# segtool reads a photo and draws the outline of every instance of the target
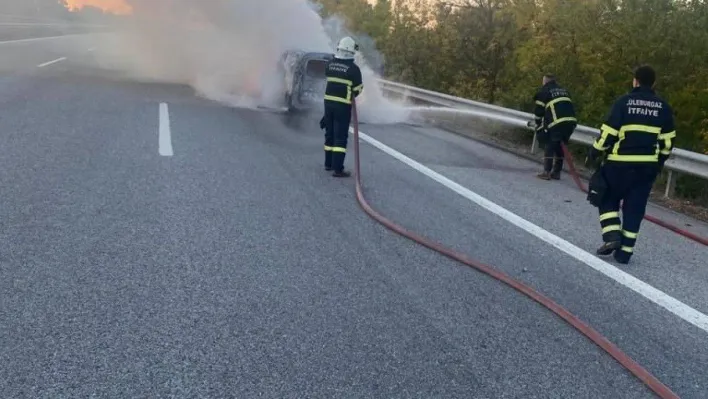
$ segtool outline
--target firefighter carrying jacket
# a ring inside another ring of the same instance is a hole
[[[345,37],[339,41],[335,58],[328,63],[326,69],[326,86],[324,100],[324,116],[320,122],[320,127],[325,129],[325,170],[334,170],[333,177],[350,177],[350,172],[344,170],[344,164],[351,118],[352,100],[358,96],[363,90],[362,74],[359,67],[355,64],[354,59],[358,46],[351,37]]]
[[[594,143],[588,159],[593,161],[604,154],[605,160],[599,171],[601,177],[604,181],[602,185],[604,189],[594,190],[591,184],[589,198],[593,195],[599,196],[593,202],[598,206],[604,244],[597,250],[597,254],[605,256],[612,254],[619,263],[628,263],[632,255],[653,183],[670,155],[676,134],[672,109],[664,100],[655,94],[653,87],[655,80],[655,72],[650,66],[642,66],[635,71],[632,91],[618,99],[613,105],[605,123],[601,126],[601,135]],[[622,208],[622,221],[619,217],[620,201],[624,201]]]
[[[577,124],[576,114],[570,94],[566,89],[558,85],[553,75],[547,74],[543,76],[543,87],[534,95],[535,107],[534,113],[536,125],[536,131],[538,140],[544,148],[544,171],[537,176],[543,180],[560,179],[564,159],[561,145],[562,141],[567,144]]]

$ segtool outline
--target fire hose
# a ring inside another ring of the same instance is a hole
[[[644,219],[667,229],[701,244],[708,246],[708,238],[704,238],[657,218],[647,214]],[[564,143],[561,143],[565,159],[567,159],[569,168],[571,172],[571,175],[576,185],[582,192],[587,193],[588,191],[587,187],[582,183],[574,164],[572,155],[567,147]]]
[[[372,218],[389,229],[415,242],[487,275],[503,283],[520,292],[545,307],[576,329],[601,348],[641,381],[661,399],[680,398],[649,372],[623,352],[619,348],[598,332],[567,310],[527,285],[498,270],[445,247],[425,237],[409,231],[378,213],[367,201],[363,193],[360,162],[359,128],[356,101],[352,101],[352,120],[354,140],[355,182],[357,200],[362,209]]]

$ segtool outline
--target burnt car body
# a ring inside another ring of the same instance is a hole
[[[280,60],[279,67],[285,81],[284,102],[289,112],[306,111],[322,108],[326,84],[325,68],[328,62],[335,57],[331,53],[291,50],[283,53]]]

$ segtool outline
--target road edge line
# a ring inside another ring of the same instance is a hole
[[[526,220],[510,211],[453,181],[360,131],[359,132],[361,139],[383,152],[407,165],[418,172],[428,177],[461,196],[541,240],[558,249],[629,289],[667,310],[676,316],[708,333],[708,315],[704,314],[688,305],[618,268],[600,259],[579,247]]]

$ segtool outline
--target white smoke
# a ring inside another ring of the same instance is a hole
[[[322,25],[328,37],[337,39],[346,36],[352,36],[360,46],[361,52],[357,54],[356,63],[361,67],[364,84],[364,92],[357,99],[360,120],[364,122],[386,124],[406,121],[409,117],[409,109],[386,98],[377,82],[380,77],[369,65],[367,61],[372,60],[379,63],[373,67],[379,70],[383,56],[374,48],[372,39],[367,36],[353,33],[348,31],[343,20],[336,16],[332,16],[322,21]],[[332,46],[337,45],[333,42]]]
[[[236,107],[278,106],[282,96],[284,81],[277,71],[277,64],[283,51],[291,49],[332,52],[340,38],[347,34],[342,21],[335,17],[322,20],[313,4],[305,0],[167,0],[147,2],[138,0],[130,0],[136,13],[123,25],[120,34],[107,36],[97,50],[97,57],[104,67],[119,71],[134,79],[185,84],[192,86],[200,96]],[[407,115],[405,108],[385,99],[377,84],[375,72],[359,57],[357,62],[363,71],[365,90],[358,100],[360,119],[365,122],[392,123],[403,121]]]

